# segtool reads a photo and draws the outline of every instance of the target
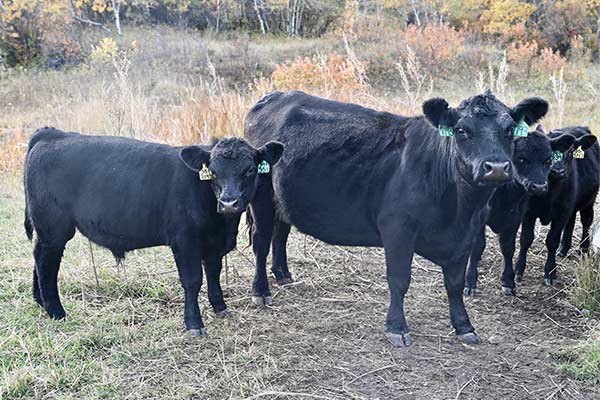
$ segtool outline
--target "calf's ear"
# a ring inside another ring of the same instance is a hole
[[[179,157],[188,168],[196,172],[200,171],[204,163],[205,164],[209,165],[210,157],[210,153],[201,147],[196,145],[182,148],[179,153]]]
[[[569,134],[563,134],[554,138],[550,138],[550,142],[552,150],[557,150],[564,153],[566,151],[572,146],[575,141],[575,137]]]
[[[547,101],[538,97],[531,97],[523,100],[511,109],[510,113],[512,118],[518,123],[523,118],[528,125],[531,125],[535,123],[545,116],[548,110],[549,106]]]
[[[444,125],[452,127],[456,123],[456,119],[454,110],[450,108],[446,100],[441,98],[433,98],[424,102],[422,106],[423,113],[429,122],[436,128],[440,125]]]
[[[538,124],[535,129],[538,132],[545,135],[545,132],[541,124]]]
[[[587,149],[597,142],[597,139],[595,135],[589,134],[587,135],[586,135],[576,139],[574,145],[575,148],[581,147],[583,151]]]
[[[265,145],[261,147],[257,150],[257,154],[258,162],[261,162],[263,160],[267,161],[270,165],[274,165],[280,158],[284,150],[284,146],[282,143],[275,141],[268,141]]]

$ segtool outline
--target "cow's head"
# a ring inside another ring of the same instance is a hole
[[[559,179],[568,178],[572,171],[575,152],[584,151],[597,142],[596,136],[592,134],[588,127],[578,126],[572,126],[551,131],[548,135],[552,138],[568,133],[574,136],[575,138],[574,142],[569,147],[564,149],[560,155],[557,153],[552,165],[550,176],[553,178]]]
[[[575,139],[571,134],[563,134],[553,138],[549,138],[544,132],[539,124],[535,131],[529,132],[528,136],[515,139],[515,146],[513,158],[513,164],[515,168],[515,180],[521,184],[531,195],[541,195],[547,192],[548,188],[548,177],[553,161],[553,155],[555,151],[562,152],[567,150],[573,143]]]
[[[270,174],[270,169],[281,157],[284,147],[281,143],[272,141],[257,149],[244,140],[237,138],[228,138],[217,141],[213,146],[190,146],[182,148],[180,152],[180,157],[187,167],[196,172],[201,180],[210,181],[217,200],[217,212],[225,214],[242,213],[254,196],[258,183],[259,175],[264,174]]]
[[[446,100],[439,98],[430,99],[423,104],[423,111],[428,120],[443,133],[442,129],[453,137],[443,140],[453,140],[454,153],[456,157],[458,170],[467,181],[480,186],[496,185],[511,180],[513,173],[512,168],[513,142],[514,132],[519,123],[524,123],[528,126],[536,122],[545,115],[548,109],[548,104],[545,100],[538,98],[526,98],[514,107],[510,108],[496,98],[491,92],[486,93],[472,97],[463,101],[457,108],[450,108]]]

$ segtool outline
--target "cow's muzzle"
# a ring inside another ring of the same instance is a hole
[[[233,199],[227,198],[228,199],[220,198],[217,203],[217,212],[223,214],[233,214],[240,213],[244,210],[243,205],[241,200],[237,199]]]
[[[512,178],[512,169],[510,161],[484,161],[481,165],[477,180],[482,182],[489,183],[500,183],[510,181]]]

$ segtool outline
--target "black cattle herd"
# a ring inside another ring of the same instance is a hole
[[[241,213],[246,211],[256,263],[251,300],[259,306],[272,304],[267,272],[267,256],[272,249],[272,272],[280,286],[293,282],[287,260],[286,245],[291,226],[328,244],[384,247],[390,298],[385,334],[394,346],[409,346],[412,342],[404,311],[404,298],[410,284],[412,257],[418,254],[442,267],[452,323],[458,338],[468,344],[480,343],[462,300],[477,291],[477,266],[484,249],[486,225],[498,234],[504,262],[501,278],[502,291],[508,295],[516,295],[516,282],[522,280],[537,218],[551,229],[546,237],[547,255],[543,278],[546,285],[556,284],[556,255],[565,256],[570,248],[577,212],[582,224],[581,251],[588,251],[595,198],[600,184],[600,150],[596,138],[586,126],[571,126],[545,133],[537,123],[548,111],[548,102],[538,97],[527,98],[510,108],[489,92],[468,98],[452,109],[444,99],[436,98],[423,102],[423,116],[407,117],[295,92],[267,94],[255,104],[246,117],[244,138],[219,139],[208,145],[176,147],[119,137],[91,136],[44,127],[35,132],[29,143],[24,170],[25,208],[25,229],[30,240],[35,232],[33,298],[55,320],[66,317],[58,292],[57,277],[65,245],[77,231],[122,259],[127,251],[161,245],[171,247],[185,294],[184,319],[187,331],[194,337],[207,334],[197,302],[205,271],[209,301],[216,314],[225,317],[228,312],[220,285],[222,258],[235,247]],[[520,250],[515,266],[513,260],[517,231],[521,225]]]

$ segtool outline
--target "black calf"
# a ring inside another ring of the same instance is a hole
[[[549,138],[542,132],[535,131],[529,133],[528,137],[515,139],[515,151],[513,157],[513,163],[515,167],[515,180],[496,189],[490,200],[483,217],[492,231],[499,235],[499,242],[504,261],[504,266],[501,279],[502,291],[508,295],[516,294],[513,265],[513,259],[517,231],[525,213],[528,199],[530,195],[543,195],[548,189],[548,175],[552,166],[552,151],[566,152],[571,146],[575,138],[567,133],[554,138]],[[485,230],[485,224],[475,238],[466,274],[465,295],[472,295],[476,293],[478,270],[478,264],[486,245]]]
[[[239,215],[253,198],[260,181],[271,179],[268,174],[260,175],[256,167],[266,162],[275,163],[283,150],[281,143],[269,142],[258,150],[241,139],[223,139],[210,146],[192,146],[180,148],[117,137],[87,136],[46,128],[36,131],[31,138],[25,165],[24,181],[26,198],[25,228],[30,240],[35,229],[37,236],[34,252],[33,295],[36,302],[45,308],[50,317],[58,319],[66,316],[59,297],[57,276],[65,246],[77,230],[94,242],[109,249],[118,258],[123,258],[127,251],[166,244],[171,247],[185,294],[185,326],[193,336],[206,333],[196,298],[203,282],[202,263],[207,277],[209,301],[217,314],[223,316],[228,313],[220,285],[221,258],[235,247]]]
[[[548,253],[544,273],[544,280],[546,285],[553,285],[557,279],[556,264],[556,253],[559,246],[561,234],[565,229],[562,253],[566,254],[570,247],[573,228],[576,212],[581,211],[583,230],[581,246],[584,251],[589,247],[589,228],[593,219],[593,205],[598,191],[600,176],[600,149],[597,143],[597,139],[587,127],[574,126],[553,131],[549,133],[550,138],[555,138],[566,133],[573,135],[576,139],[572,145],[564,152],[556,155],[549,177],[549,190],[545,195],[533,196],[529,199],[527,210],[522,225],[520,243],[521,247],[515,269],[517,281],[521,279],[525,270],[527,252],[533,241],[535,223],[538,217],[543,225],[551,224],[546,239],[546,244]]]

